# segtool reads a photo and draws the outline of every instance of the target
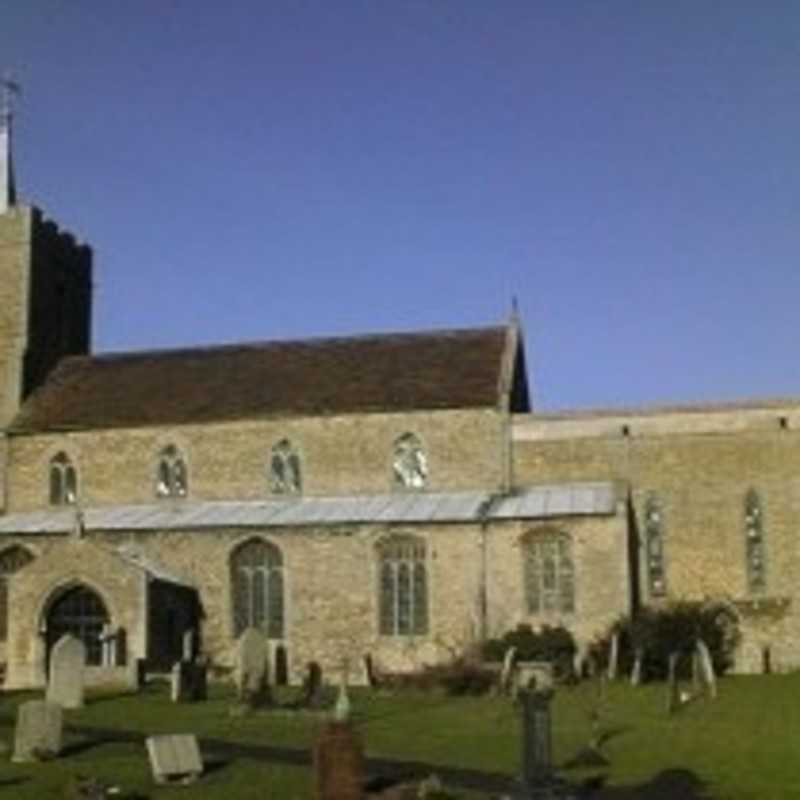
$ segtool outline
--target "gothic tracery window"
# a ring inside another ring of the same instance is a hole
[[[397,487],[409,489],[421,489],[426,486],[428,479],[428,468],[427,457],[419,437],[412,433],[405,433],[396,439],[393,446],[392,467],[394,482]]]
[[[744,506],[746,565],[748,590],[752,593],[762,592],[766,589],[765,537],[763,508],[759,495],[754,489],[750,489],[745,495]]]
[[[182,498],[188,495],[188,473],[185,460],[176,445],[168,445],[161,450],[158,460],[156,482],[156,494],[158,498]]]
[[[550,613],[572,613],[575,609],[575,574],[572,553],[572,543],[570,535],[561,531],[530,532],[524,540],[524,581],[527,610],[529,614]]]
[[[644,526],[647,584],[650,596],[659,597],[666,595],[666,580],[664,558],[664,528],[663,511],[660,503],[655,496],[649,496],[645,504],[644,515]]]
[[[51,505],[72,505],[76,504],[78,497],[77,472],[68,455],[62,451],[51,459],[49,467],[49,497]]]
[[[282,439],[272,447],[269,468],[269,479],[271,491],[276,494],[299,494],[302,489],[302,481],[300,457],[296,449],[288,439]]]
[[[379,574],[379,630],[381,635],[413,636],[426,634],[428,630],[428,582],[425,541],[417,537],[405,535],[396,535],[380,542],[377,547]]]
[[[233,595],[233,611],[234,635],[238,637],[247,627],[254,627],[263,631],[268,638],[284,638],[284,571],[282,554],[279,548],[273,544],[256,538],[236,548],[231,558],[231,579]]]
[[[9,583],[13,575],[34,559],[33,555],[24,548],[16,545],[6,549],[0,553],[0,642],[6,641],[8,633],[9,601]]]

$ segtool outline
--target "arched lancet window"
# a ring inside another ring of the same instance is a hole
[[[159,454],[156,482],[156,495],[160,498],[182,498],[188,495],[188,473],[185,460],[175,445],[167,445]]]
[[[109,616],[104,603],[97,593],[84,585],[78,585],[66,591],[57,598],[50,608],[47,615],[47,637],[48,653],[63,635],[69,633],[82,641],[86,648],[87,665],[99,666],[102,662],[102,645],[101,638],[104,627],[109,623]]]
[[[251,540],[237,548],[231,556],[231,581],[233,596],[234,635],[239,636],[246,627],[260,628],[269,638],[284,638],[284,576],[283,559],[280,549],[273,544],[262,540]]]
[[[524,563],[524,582],[527,610],[529,614],[549,613],[572,613],[575,609],[575,573],[572,555],[572,543],[570,535],[561,531],[537,531],[528,533],[523,541]]]
[[[760,593],[766,589],[765,529],[763,507],[759,495],[753,488],[745,494],[744,508],[746,566],[748,590],[752,593]]]
[[[49,497],[51,505],[74,505],[78,498],[78,491],[77,472],[68,455],[62,451],[51,459],[49,467]]]
[[[380,542],[377,546],[379,573],[379,629],[381,635],[425,635],[428,631],[428,582],[426,558],[426,546],[424,540],[412,536],[396,535]]]
[[[274,445],[271,451],[269,469],[269,481],[271,491],[276,494],[296,494],[302,491],[302,479],[300,458],[296,449],[288,439],[283,439]]]
[[[651,597],[660,597],[666,595],[666,581],[664,557],[664,526],[663,511],[659,501],[655,496],[651,496],[646,499],[644,514],[644,530],[647,586]]]
[[[418,436],[412,433],[405,433],[396,439],[393,445],[392,466],[393,477],[395,486],[407,489],[421,489],[425,487],[428,481],[428,462],[422,443]]]
[[[8,634],[9,599],[9,583],[13,575],[34,559],[33,555],[23,547],[13,546],[6,549],[0,553],[0,642],[6,642]]]

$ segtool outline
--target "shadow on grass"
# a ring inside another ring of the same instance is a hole
[[[29,777],[14,777],[16,778],[0,779],[0,789],[8,787],[17,786],[28,782],[32,779]]]
[[[683,769],[670,769],[660,773],[646,783],[629,786],[615,787],[603,787],[604,775],[587,779],[584,783],[585,792],[583,796],[592,800],[715,800],[708,790],[708,786],[691,771]]]

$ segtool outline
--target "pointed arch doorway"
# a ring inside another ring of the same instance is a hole
[[[109,622],[110,618],[105,604],[98,593],[83,583],[69,587],[58,594],[48,608],[46,616],[46,664],[49,664],[51,650],[57,641],[64,635],[68,633],[82,641],[86,649],[86,664],[92,666],[99,666],[102,662],[102,645],[101,636],[104,628]]]

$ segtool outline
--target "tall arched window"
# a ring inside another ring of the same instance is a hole
[[[84,585],[79,585],[69,589],[59,596],[49,609],[47,616],[47,637],[48,653],[63,635],[69,633],[82,641],[86,648],[87,664],[97,666],[102,663],[102,646],[101,637],[103,629],[109,622],[109,616],[104,603],[97,593]]]
[[[396,439],[393,446],[392,463],[393,478],[395,486],[407,489],[421,489],[426,486],[428,479],[428,467],[427,458],[421,441],[417,435],[412,433],[405,433]]]
[[[188,473],[185,460],[175,445],[169,445],[160,450],[158,462],[156,484],[156,494],[158,498],[182,498],[188,495]]]
[[[273,544],[262,540],[251,540],[237,548],[231,556],[231,581],[233,596],[234,635],[239,636],[246,627],[254,627],[263,631],[268,638],[284,638],[284,571],[281,550]]]
[[[750,489],[745,495],[744,506],[746,565],[748,590],[752,593],[760,593],[766,589],[765,529],[763,508],[760,497],[754,489]]]
[[[24,548],[16,545],[1,551],[0,556],[0,642],[6,642],[8,634],[9,598],[9,583],[13,575],[34,559],[33,555]]]
[[[572,554],[572,544],[570,535],[561,531],[537,531],[528,533],[523,541],[524,563],[524,582],[527,610],[529,614],[549,613],[572,613],[575,609],[575,575]]]
[[[51,505],[74,505],[78,498],[78,491],[77,472],[68,455],[62,451],[57,454],[51,459],[49,467],[49,497]]]
[[[422,635],[428,633],[428,584],[425,542],[417,537],[402,535],[395,535],[378,543],[377,550],[379,569],[379,630],[382,635]]]
[[[282,439],[272,447],[270,457],[269,474],[270,490],[276,494],[299,494],[302,489],[302,481],[300,457],[296,449],[288,439]]]
[[[644,514],[644,539],[646,554],[646,572],[647,586],[651,597],[663,597],[666,593],[666,579],[664,557],[664,526],[663,511],[660,503],[656,496],[652,495],[646,499]]]

